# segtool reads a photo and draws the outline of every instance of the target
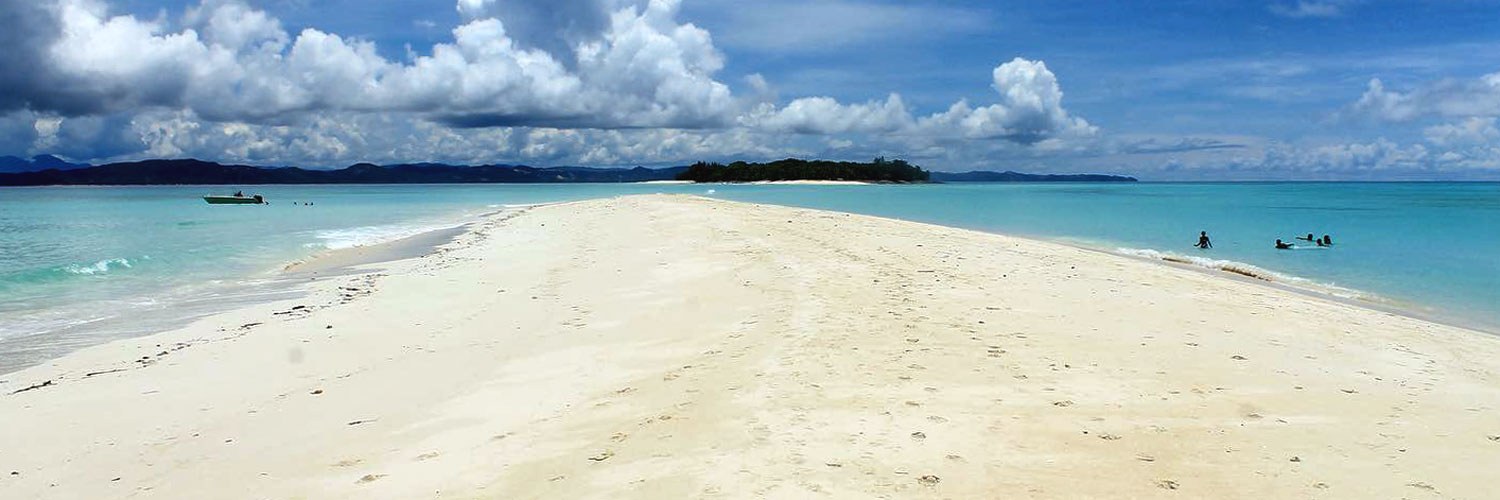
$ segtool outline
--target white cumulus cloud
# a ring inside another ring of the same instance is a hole
[[[1083,138],[1094,135],[1097,129],[1081,118],[1073,117],[1062,105],[1063,93],[1056,77],[1042,61],[1031,61],[1019,57],[993,68],[992,87],[999,95],[999,102],[975,108],[966,101],[958,101],[944,111],[917,118],[913,117],[898,95],[892,94],[886,100],[844,105],[829,97],[797,98],[781,108],[763,105],[740,119],[745,125],[767,130],[826,134],[852,132],[876,133],[950,139],[1000,139],[1015,143],[1032,144],[1049,139]]]
[[[771,159],[788,156],[895,157],[976,166],[997,158],[1036,158],[1059,151],[1082,154],[1098,129],[1064,109],[1060,82],[1043,62],[1017,58],[995,67],[989,76],[995,93],[919,117],[899,94],[851,104],[821,95],[782,100],[772,82],[756,72],[744,76],[745,95],[737,96],[717,76],[727,63],[710,32],[681,19],[681,0],[456,0],[461,23],[450,30],[452,38],[398,60],[385,57],[373,41],[314,28],[291,32],[280,19],[244,0],[203,0],[178,14],[145,18],[113,12],[105,0],[57,0],[50,2],[0,2],[0,67],[0,153],[56,153],[75,160],[101,162],[157,157],[187,157],[265,165],[343,166],[357,161],[624,165],[684,163],[701,159]]]
[[[1428,116],[1453,117],[1500,116],[1500,72],[1471,79],[1446,79],[1433,82],[1405,92],[1387,89],[1379,78],[1370,80],[1364,93],[1350,108],[1355,115],[1390,121],[1405,121]]]
[[[455,126],[656,127],[703,127],[728,122],[734,111],[729,88],[712,77],[724,64],[707,31],[676,21],[679,0],[654,0],[642,6],[628,5],[600,14],[608,20],[601,30],[573,45],[564,57],[544,45],[518,43],[501,18],[479,15],[453,30],[454,41],[437,45],[407,65],[380,57],[373,43],[308,28],[291,38],[276,19],[237,0],[210,0],[185,12],[182,30],[172,31],[162,22],[112,14],[100,0],[61,0],[54,6],[20,11],[10,24],[41,23],[56,27],[53,41],[28,48],[39,52],[15,63],[41,67],[36,82],[12,86],[18,95],[0,101],[1,106],[76,115],[148,107],[185,108],[209,120],[273,122],[295,113],[315,111],[414,112]],[[501,8],[510,2],[479,2],[487,8]]]

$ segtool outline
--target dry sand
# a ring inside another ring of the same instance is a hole
[[[486,220],[429,255],[380,265],[381,270],[318,279],[307,298],[216,315],[180,330],[91,348],[0,379],[0,495],[12,499],[782,498],[1486,498],[1500,461],[1500,342],[1492,336],[1197,272],[1024,239],[871,217],[656,194],[553,205]]]

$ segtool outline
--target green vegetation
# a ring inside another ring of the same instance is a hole
[[[676,179],[700,182],[740,182],[806,180],[831,180],[885,182],[927,182],[930,173],[901,159],[890,160],[880,157],[868,163],[791,159],[787,159],[766,163],[749,163],[738,161],[726,165],[717,163],[697,162],[678,175]]]

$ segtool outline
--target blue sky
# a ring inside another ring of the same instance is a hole
[[[973,2],[646,0],[368,0],[47,0],[4,0],[7,44],[26,47],[0,63],[0,155],[52,154],[87,162],[186,156],[236,163],[337,167],[360,161],[622,165],[670,165],[705,159],[765,159],[789,156],[862,159],[878,155],[904,157],[936,170],[1009,169],[1044,172],[1118,172],[1165,180],[1257,179],[1500,179],[1500,2],[1473,0],[1356,0],[1144,2]]]

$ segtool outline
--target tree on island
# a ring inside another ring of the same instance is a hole
[[[738,161],[726,165],[714,162],[697,162],[677,176],[678,180],[701,182],[741,182],[807,180],[829,180],[887,182],[927,182],[931,176],[928,172],[901,159],[889,160],[879,157],[868,163],[827,161],[823,160],[804,160],[791,158],[765,163],[750,163]]]

